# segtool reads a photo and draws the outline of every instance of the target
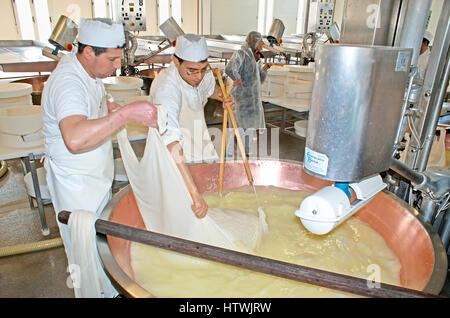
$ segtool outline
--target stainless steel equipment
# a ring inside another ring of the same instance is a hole
[[[411,50],[388,47],[367,46],[325,45],[317,47],[315,74],[305,151],[305,168],[308,173],[324,179],[342,182],[353,182],[388,169],[392,153],[395,136],[401,113],[401,106],[408,78]]]
[[[279,45],[281,41],[280,41],[283,35],[285,28],[284,24],[283,23],[280,19],[274,19],[268,33],[267,38],[267,39],[272,46],[275,44]]]
[[[30,40],[0,40],[0,70],[4,72],[51,72],[56,67],[57,63],[55,60],[42,55],[45,45],[39,42]]]
[[[386,45],[391,46],[394,42],[394,38],[397,26],[397,21],[402,0],[381,0],[377,1],[369,0],[345,0],[344,11],[341,28],[341,43],[349,44],[368,45]]]
[[[185,34],[183,30],[181,28],[177,23],[173,17],[171,17],[168,19],[159,26],[160,29],[164,34],[173,46],[175,42],[178,37]]]
[[[49,42],[54,45],[56,49],[54,54],[56,55],[59,49],[64,49],[68,51],[71,51],[76,38],[78,34],[78,27],[76,23],[69,18],[64,15],[61,15],[58,21],[49,38]]]
[[[123,0],[121,1],[116,1],[117,5],[117,13],[116,20],[122,22],[124,27],[125,31],[146,31],[146,10],[145,1],[141,0]]]

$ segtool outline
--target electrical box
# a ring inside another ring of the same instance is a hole
[[[324,33],[324,32],[328,32],[333,22],[334,6],[334,4],[329,2],[320,2],[318,3],[317,14],[317,20],[316,31]]]
[[[146,31],[146,19],[145,0],[117,0],[118,7],[117,14],[117,20],[123,24],[125,31]]]

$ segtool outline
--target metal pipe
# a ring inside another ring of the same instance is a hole
[[[304,27],[303,32],[304,36],[303,37],[303,42],[305,36],[308,32],[309,17],[310,5],[310,0],[305,0],[306,4],[304,16]]]
[[[427,222],[431,224],[433,224],[437,210],[438,202],[434,200],[428,196],[424,196],[421,205],[420,211],[423,216],[425,222]]]
[[[401,140],[403,137],[405,132],[403,130],[403,122],[408,119],[405,116],[408,104],[409,97],[413,83],[415,77],[418,72],[418,68],[414,67],[410,69],[408,88],[403,101],[400,120],[395,139],[394,146],[398,146],[400,144]],[[394,149],[394,153],[396,150],[398,149]]]
[[[400,38],[397,46],[403,48],[413,48],[413,54],[411,62],[411,65],[417,65],[418,58],[420,54],[420,50],[426,25],[427,17],[431,4],[431,0],[408,0],[406,6],[406,10],[404,20],[404,24],[401,31]]]
[[[437,122],[441,107],[439,103],[440,97],[438,96],[442,82],[445,78],[443,74],[445,74],[446,62],[448,62],[448,54],[450,39],[450,1],[445,1],[443,4],[430,57],[422,88],[420,99],[417,105],[417,117],[413,122],[420,140],[412,139],[410,146],[413,151],[408,151],[405,164],[419,171],[424,171],[428,161],[430,146],[434,137]],[[430,135],[432,138],[430,142]]]
[[[390,169],[391,169],[396,172],[400,175],[409,180],[413,183],[417,185],[421,185],[426,181],[426,177],[423,174],[413,170],[398,160],[392,158],[390,164]]]
[[[307,267],[230,250],[157,233],[120,224],[100,219],[96,219],[95,226],[97,233],[114,236],[120,238],[146,244],[157,247],[226,264],[256,271],[306,283],[369,297],[387,297],[391,298],[412,297],[439,297],[439,296],[415,290],[382,283],[376,288],[368,288],[368,280]],[[71,212],[65,211],[61,211],[58,215],[58,220],[67,225]]]
[[[430,105],[432,110],[430,116],[430,120],[426,126],[424,130],[425,139],[424,144],[422,151],[418,154],[418,171],[424,171],[426,168],[434,139],[436,134],[436,127],[439,119],[442,106],[446,93],[449,81],[450,69],[450,57],[447,51],[447,60],[443,76],[442,76],[439,88],[437,93],[432,97],[432,101],[430,101]]]
[[[440,235],[445,249],[447,250],[447,253],[449,253],[450,237],[450,217],[449,210],[448,210],[444,213],[446,213],[444,220],[444,223],[442,227],[442,231]]]

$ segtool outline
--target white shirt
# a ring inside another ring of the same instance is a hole
[[[425,52],[419,55],[418,62],[418,67],[421,78],[424,79],[425,74],[428,64],[429,59],[431,54],[430,48],[427,48]]]
[[[182,103],[182,94],[181,89],[182,87],[186,99],[189,99],[189,105],[195,105],[198,109],[204,107],[209,97],[214,93],[215,85],[215,81],[212,72],[207,72],[198,87],[194,87],[184,81],[180,75],[175,65],[171,63],[168,68],[160,72],[151,84],[150,93],[150,103],[164,105],[168,112],[168,117],[167,130],[162,136],[164,144],[167,145],[175,141],[180,142],[182,137],[179,124],[179,116]]]
[[[45,143],[63,142],[62,136],[59,126],[59,122],[64,118],[73,115],[83,115],[90,119],[96,119],[106,115],[105,110],[100,108],[105,89],[101,79],[94,79],[90,77],[78,60],[75,53],[71,53],[64,56],[60,61],[46,83],[42,98],[43,129],[43,133],[45,137]]]

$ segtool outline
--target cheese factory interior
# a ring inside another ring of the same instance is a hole
[[[210,78],[216,88],[204,100],[200,118],[206,122],[208,142],[214,147],[216,158],[187,160],[187,150],[183,147],[189,173],[203,203],[211,208],[229,208],[219,202],[249,186],[249,198],[256,197],[253,216],[260,221],[267,212],[268,231],[262,231],[261,247],[281,225],[273,215],[269,189],[274,189],[308,194],[288,209],[281,199],[284,192],[273,192],[281,209],[293,234],[273,248],[289,252],[298,232],[315,242],[335,242],[337,254],[346,252],[358,259],[359,250],[339,247],[350,239],[339,239],[341,232],[361,226],[371,228],[392,255],[398,268],[395,281],[375,280],[370,266],[382,267],[383,258],[372,260],[371,252],[359,265],[364,274],[322,266],[321,255],[310,262],[289,263],[295,258],[272,257],[260,251],[243,253],[158,232],[149,228],[143,215],[137,187],[146,185],[143,164],[141,176],[132,178],[118,131],[125,126],[125,136],[138,158],[153,158],[147,138],[151,134],[140,113],[104,137],[99,129],[95,134],[104,138],[90,148],[112,144],[113,176],[107,190],[112,194],[97,213],[95,242],[99,262],[116,292],[115,297],[158,297],[158,293],[140,283],[133,265],[134,241],[196,257],[279,278],[364,297],[450,297],[450,219],[450,89],[449,82],[450,0],[240,0],[12,0],[0,2],[0,76],[0,298],[76,298],[73,268],[69,267],[60,227],[68,225],[71,215],[89,205],[66,205],[59,196],[74,197],[82,193],[69,183],[59,189],[56,154],[49,152],[48,106],[77,99],[70,77],[63,85],[62,67],[68,56],[80,56],[77,50],[94,46],[85,39],[101,38],[100,44],[123,38],[123,46],[97,46],[107,52],[121,51],[120,61],[108,75],[91,75],[83,62],[86,87],[100,85],[108,106],[105,116],[114,115],[113,104],[124,110],[130,105],[158,104],[158,123],[163,142],[173,124],[168,100],[157,97],[170,70],[177,67],[184,86],[197,87]],[[120,27],[114,36],[83,33],[84,20],[94,18],[110,18],[114,24],[98,23]],[[188,45],[189,34],[201,35],[194,39],[206,39],[207,59],[186,60]],[[250,107],[261,114],[263,123],[253,124],[239,90],[245,88],[255,91]],[[70,108],[55,124],[67,153],[77,153],[76,143],[68,143],[62,122],[73,115]],[[180,198],[181,194],[154,179],[147,181],[167,197]],[[77,180],[95,198],[98,181],[92,177]],[[249,52],[252,68],[234,62]],[[214,97],[217,88],[222,100],[234,100],[233,110]],[[180,73],[186,62],[206,66]],[[229,297],[256,297],[251,294],[243,296],[235,285]],[[183,109],[191,106],[181,105],[176,120],[181,130]],[[252,75],[257,77],[257,84],[241,82]],[[194,85],[185,79],[201,76],[202,81]],[[321,297],[317,294],[300,293],[291,297]],[[178,176],[185,176],[178,161],[174,166]],[[161,132],[164,106],[168,111],[163,120],[168,132]],[[256,34],[258,46],[252,47],[250,34]],[[206,297],[224,297],[211,289]],[[59,99],[54,92],[58,87],[64,95]],[[91,166],[82,173],[98,173]],[[306,244],[301,251],[292,252],[306,255]],[[167,206],[153,200],[150,205]],[[84,122],[100,120],[102,116],[89,119]],[[82,75],[71,69],[74,78]],[[162,170],[159,178],[169,178]],[[184,295],[167,291],[168,295]]]

